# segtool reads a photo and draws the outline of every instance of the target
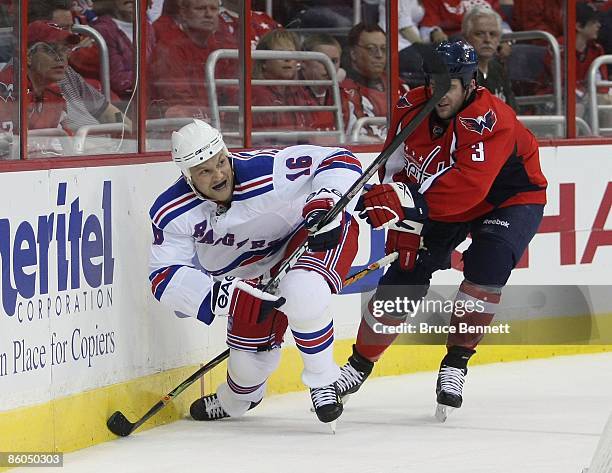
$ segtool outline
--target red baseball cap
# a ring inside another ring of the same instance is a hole
[[[28,47],[40,42],[47,43],[59,43],[64,42],[70,44],[76,44],[80,42],[80,36],[68,30],[64,29],[56,24],[48,21],[37,20],[29,24],[28,29]]]

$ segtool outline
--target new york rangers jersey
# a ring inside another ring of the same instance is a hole
[[[233,276],[249,279],[264,275],[281,260],[290,238],[303,227],[302,209],[309,194],[322,188],[334,189],[344,194],[361,174],[361,165],[357,158],[344,149],[301,145],[278,150],[272,149],[231,154],[235,183],[231,204],[227,209],[211,201],[199,199],[182,177],[160,195],[150,209],[153,233],[150,263],[150,278],[153,295],[160,301],[174,310],[210,323],[213,318],[210,308],[210,292],[214,278]],[[350,214],[355,208],[356,198],[345,208]]]
[[[420,184],[429,208],[429,217],[434,220],[450,222],[468,222],[487,213],[495,208],[524,204],[545,204],[547,182],[540,169],[538,144],[534,136],[518,120],[513,110],[483,87],[478,87],[472,101],[447,123],[443,122],[433,113],[420,124],[409,138],[395,151],[379,174],[381,182],[397,181]],[[391,133],[387,136],[387,144],[402,127],[407,125],[428,98],[424,87],[412,90],[398,101],[392,117]]]

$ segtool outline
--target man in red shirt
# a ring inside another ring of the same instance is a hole
[[[375,295],[363,316],[352,356],[343,368],[339,384],[342,395],[355,392],[371,372],[374,363],[397,336],[393,330],[406,321],[410,313],[398,308],[395,312],[381,304],[399,297],[416,302],[426,295],[434,271],[450,268],[451,252],[471,233],[471,244],[463,254],[464,278],[456,297],[447,342],[447,353],[441,363],[436,391],[443,419],[445,406],[461,407],[462,390],[468,362],[483,335],[457,330],[460,324],[481,330],[490,324],[500,300],[502,289],[542,220],[547,182],[540,169],[538,145],[535,138],[518,120],[512,108],[475,83],[478,61],[474,47],[462,41],[442,42],[435,50],[447,65],[451,76],[451,87],[432,112],[390,158],[380,175],[382,184],[373,187],[363,198],[366,216],[374,228],[388,228],[386,252],[398,251],[399,257],[381,279]],[[396,132],[410,122],[430,96],[430,86],[413,89],[399,100],[394,112],[387,144]],[[473,309],[469,310],[465,301],[472,301]],[[462,303],[464,311],[456,311]]]
[[[151,79],[153,86],[153,100],[160,110],[161,115],[204,118],[209,118],[208,113],[209,100],[205,77],[205,65],[210,53],[217,49],[226,48],[233,49],[237,48],[235,37],[219,27],[219,0],[185,0],[180,7],[180,25],[176,24],[157,42],[151,72]],[[216,77],[233,78],[237,77],[237,61],[224,60],[219,64]]]
[[[362,117],[386,117],[387,109],[388,83],[386,73],[386,34],[378,25],[367,25],[363,23],[359,23],[350,30],[348,37],[348,43],[350,58],[350,66],[347,70],[347,78],[340,84],[343,96],[343,114],[345,119],[347,134],[350,134],[357,120]],[[377,141],[384,141],[387,134],[386,125],[369,125],[361,129],[361,134]],[[399,96],[403,95],[409,89],[400,83],[399,90]]]
[[[597,41],[601,26],[599,14],[592,4],[584,3],[576,3],[576,83],[577,115],[585,116],[588,105],[588,71],[591,65],[596,58],[605,54],[602,45]],[[601,105],[612,105],[612,96],[608,87],[599,87],[597,91],[597,102]],[[596,75],[597,80],[608,80],[608,69],[604,63],[599,69]],[[612,121],[609,110],[601,114],[602,121],[601,126],[608,128]]]
[[[251,48],[255,49],[260,39],[268,32],[283,26],[263,11],[251,10],[250,30],[251,34]],[[240,25],[239,10],[240,0],[224,0],[222,8],[219,15],[222,27],[227,29],[230,34],[238,38]]]

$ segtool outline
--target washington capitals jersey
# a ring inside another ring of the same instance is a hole
[[[303,225],[302,209],[309,194],[323,188],[336,190],[344,194],[362,173],[360,161],[344,149],[301,145],[278,150],[264,150],[231,154],[235,181],[231,205],[227,210],[211,201],[198,198],[182,177],[157,198],[150,211],[153,233],[150,262],[150,279],[153,296],[173,310],[209,323],[214,319],[210,309],[210,292],[215,278],[234,276],[246,279],[262,276],[281,260],[289,240]],[[355,208],[356,198],[345,208],[350,214]]]
[[[495,208],[521,204],[544,204],[546,200],[545,191],[547,183],[540,169],[538,144],[534,136],[518,120],[513,110],[483,87],[476,90],[474,99],[449,122],[442,122],[434,112],[420,124],[409,138],[392,155],[379,175],[382,182],[396,181],[421,184],[421,188],[429,207],[429,217],[434,220],[453,222],[467,222],[483,215]],[[414,117],[428,98],[425,88],[419,87],[400,98],[394,110],[390,130],[395,131],[387,137],[387,145],[396,133]]]

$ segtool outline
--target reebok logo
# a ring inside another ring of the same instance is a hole
[[[487,219],[483,220],[483,225],[497,225],[502,226],[508,229],[510,225],[508,221],[506,221],[498,219]]]

